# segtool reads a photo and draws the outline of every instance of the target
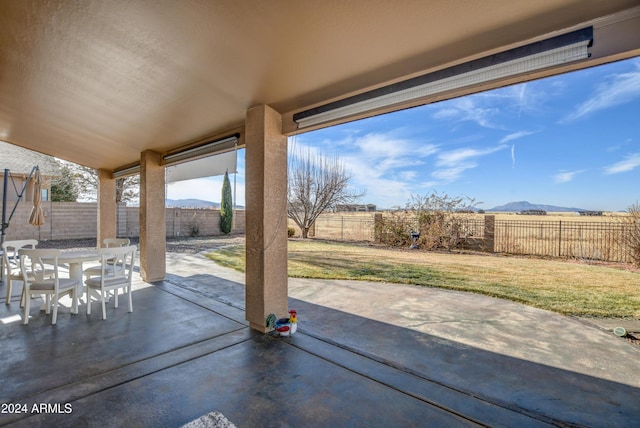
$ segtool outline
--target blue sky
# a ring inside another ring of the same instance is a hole
[[[526,200],[533,203],[609,211],[625,210],[640,198],[640,57],[607,65],[379,116],[292,137],[289,146],[307,147],[328,155],[338,154],[351,176],[354,188],[366,192],[361,203],[374,203],[380,208],[404,206],[412,195],[426,195],[434,191],[452,196],[466,196],[482,203],[477,207],[487,209],[513,201]],[[171,199],[194,198],[219,201],[222,177],[216,177],[169,184],[167,197]],[[237,202],[244,205],[244,151],[239,151],[237,186]]]

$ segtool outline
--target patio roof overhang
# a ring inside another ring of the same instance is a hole
[[[640,54],[640,1],[559,0],[478,2],[474,1],[375,2],[259,1],[172,2],[91,0],[80,2],[56,1],[39,2],[2,0],[0,18],[0,140],[98,169],[113,171],[140,162],[140,153],[149,150],[164,154],[239,132],[239,146],[244,145],[244,126],[247,109],[267,104],[282,115],[285,135],[301,132],[292,116],[309,109],[587,26],[593,26],[594,43],[587,60],[424,97],[307,127],[305,131],[328,125],[625,58]]]

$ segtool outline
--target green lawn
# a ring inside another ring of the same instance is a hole
[[[290,240],[289,245],[289,277],[364,280],[379,282],[382,288],[385,282],[409,284],[473,292],[511,300],[568,315],[606,317],[640,317],[640,273],[626,270],[575,262],[491,255],[440,253],[393,249],[309,240],[305,241]],[[207,257],[222,265],[244,272],[245,246],[232,246],[210,253]]]

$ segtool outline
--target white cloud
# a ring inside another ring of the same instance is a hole
[[[583,171],[565,171],[554,175],[554,181],[557,183],[564,183],[572,181],[575,177],[577,175]]]
[[[432,118],[443,120],[448,120],[471,121],[476,122],[479,126],[487,128],[500,128],[502,127],[492,122],[492,117],[498,113],[499,109],[493,106],[485,107],[478,105],[482,103],[482,97],[472,95],[467,97],[459,98],[449,101],[448,106],[435,112]],[[475,101],[481,101],[479,104]]]
[[[347,171],[352,177],[351,184],[357,189],[366,189],[366,195],[362,202],[370,202],[378,204],[381,208],[388,208],[397,205],[399,201],[408,200],[411,195],[424,185],[415,181],[420,178],[420,173],[417,168],[422,168],[439,149],[437,145],[431,144],[422,136],[420,140],[403,138],[401,129],[383,133],[369,133],[362,136],[351,132],[343,138],[322,141],[312,144],[318,152],[326,152],[325,147],[340,147],[338,156],[344,164]],[[310,145],[303,135],[297,137],[296,146],[303,147]]]
[[[444,108],[435,112],[432,116],[433,118],[438,119],[454,119],[459,117],[461,113],[461,111],[455,108]]]
[[[640,61],[634,61],[636,69],[627,73],[613,74],[608,77],[608,81],[598,86],[593,96],[578,106],[576,110],[560,122],[568,122],[590,115],[595,112],[617,106],[632,101],[640,96]]]
[[[511,147],[511,154],[512,164],[512,168],[515,168],[515,164],[516,160],[515,155],[515,145],[514,143]]]
[[[551,89],[556,93],[561,93],[565,91],[567,87],[568,86],[566,81],[565,80],[557,79],[551,79],[550,81],[549,79]]]
[[[626,145],[628,145],[633,144],[633,140],[631,138],[627,138],[626,140],[621,143],[610,146],[606,148],[607,153],[608,152],[612,152],[623,149]]]
[[[500,145],[498,146],[484,149],[466,148],[458,149],[446,152],[439,153],[437,157],[438,158],[437,165],[442,166],[456,165],[456,164],[467,161],[467,160],[491,154],[509,147],[506,145]]]
[[[400,159],[405,159],[410,163],[414,163],[413,159],[421,157],[429,156],[437,151],[437,146],[429,143],[421,143],[411,140],[395,137],[393,131],[389,133],[370,133],[354,140],[352,144],[361,151],[362,155],[370,159],[390,159],[397,161]]]
[[[399,172],[393,169],[383,169],[372,166],[367,160],[360,157],[357,155],[344,156],[340,158],[345,162],[346,169],[352,176],[352,185],[357,189],[366,189],[366,194],[362,202],[372,202],[377,204],[382,208],[389,208],[398,204],[398,201],[408,200],[412,192],[414,177],[403,172]]]
[[[309,156],[313,158],[329,155],[326,151],[323,151],[311,145],[306,144],[300,141],[295,136],[289,139],[288,148],[288,156],[291,158],[297,158]]]
[[[640,153],[635,153],[627,156],[626,159],[609,166],[605,168],[605,174],[616,174],[630,171],[640,166]]]
[[[500,140],[499,143],[506,143],[506,142],[518,139],[534,134],[536,132],[528,131],[519,131],[507,135]]]
[[[526,105],[526,99],[527,101],[526,94],[527,85],[525,82],[524,84],[518,85],[516,86],[518,103],[519,108],[518,111],[518,117],[520,117],[523,109]]]
[[[393,170],[410,167],[418,166],[424,164],[424,162],[418,158],[404,157],[399,158],[376,159],[376,163],[370,166],[377,170],[382,171],[386,171]]]
[[[451,182],[456,180],[462,175],[464,171],[477,167],[478,163],[476,159],[496,152],[504,149],[508,147],[506,144],[483,149],[469,148],[458,149],[446,152],[440,152],[437,156],[436,166],[441,167],[432,172],[431,176],[440,180],[447,182]]]
[[[405,181],[411,181],[415,180],[418,176],[418,172],[416,171],[401,171],[399,175],[400,178]]]
[[[484,128],[495,129],[505,129],[504,122],[505,116],[512,120],[515,116],[519,119],[523,113],[542,110],[541,104],[548,99],[547,94],[543,91],[536,89],[536,85],[524,83],[491,91],[478,93],[464,97],[453,99],[433,106],[439,106],[432,114],[432,118],[437,120],[460,121],[471,121]]]
[[[525,83],[514,85],[474,95],[479,98],[492,101],[497,100],[496,106],[512,114],[513,111],[517,110],[517,118],[521,117],[522,112],[530,111],[541,99],[539,92],[532,89],[531,85]]]
[[[438,157],[437,164],[439,166],[450,166],[458,164],[464,162],[468,159],[473,158],[478,156],[478,150],[470,148],[465,148],[441,153],[436,157]]]
[[[479,165],[475,162],[469,162],[452,167],[435,170],[431,175],[433,177],[448,183],[459,179],[463,172],[469,169],[477,167]]]

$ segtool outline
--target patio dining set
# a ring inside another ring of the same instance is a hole
[[[121,288],[128,298],[128,311],[132,313],[132,277],[137,249],[136,245],[130,245],[130,240],[125,238],[108,238],[103,240],[103,247],[91,250],[62,251],[61,249],[37,248],[38,241],[34,239],[8,241],[2,242],[2,278],[6,288],[6,305],[11,304],[11,296],[14,281],[21,281],[23,285],[19,306],[23,309],[23,324],[28,324],[31,310],[31,301],[34,296],[44,296],[44,304],[39,308],[52,316],[52,325],[56,324],[60,298],[68,295],[71,300],[71,314],[78,314],[78,304],[82,295],[86,292],[86,314],[91,314],[92,296],[100,301],[102,308],[102,319],[106,319],[106,304],[110,299],[113,291],[114,307],[118,308],[118,296]],[[83,270],[84,262],[96,262],[91,266]]]

